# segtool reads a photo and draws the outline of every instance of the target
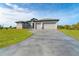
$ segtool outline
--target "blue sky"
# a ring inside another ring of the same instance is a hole
[[[21,20],[26,21],[32,18],[42,19],[43,18],[53,18],[56,19],[54,18],[61,20],[57,23],[60,25],[71,24],[69,25],[74,24],[78,22],[79,22],[79,4],[77,3],[72,4],[70,3],[0,3],[0,24],[4,26],[11,26],[9,25],[14,26],[16,26],[15,21],[17,21]]]

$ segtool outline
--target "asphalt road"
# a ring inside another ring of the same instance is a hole
[[[79,56],[79,42],[75,40],[70,37],[67,36],[60,32],[56,30],[39,30],[37,31],[33,31],[33,36],[32,36],[24,41],[9,47],[4,48],[0,48],[0,55],[3,56]]]

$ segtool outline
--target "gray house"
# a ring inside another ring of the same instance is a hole
[[[32,29],[57,29],[57,21],[58,23],[59,19],[47,19],[49,18],[45,19],[41,19],[39,20],[34,18],[29,21],[18,21],[16,22],[17,24],[16,28],[19,29],[27,28]]]

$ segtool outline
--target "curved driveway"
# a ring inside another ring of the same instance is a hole
[[[15,45],[9,47],[3,48],[0,49],[0,55],[11,56],[15,56],[13,55],[18,56],[79,56],[79,42],[78,42],[71,38],[56,30],[39,30],[37,31],[33,31],[33,36],[32,36],[24,41]]]

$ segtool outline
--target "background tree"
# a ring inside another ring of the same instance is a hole
[[[3,27],[4,26],[0,25],[0,29],[3,29]]]
[[[64,29],[64,26],[60,25],[58,25],[58,29]]]
[[[79,30],[79,23],[75,23],[77,24],[67,25],[63,25],[65,26],[60,25],[59,24],[58,29],[66,29],[75,30]]]
[[[75,25],[75,29],[79,30],[79,23],[78,23],[76,24]]]
[[[70,29],[72,27],[69,25],[64,25],[64,29]]]
[[[12,26],[9,26],[10,29],[12,29]]]

